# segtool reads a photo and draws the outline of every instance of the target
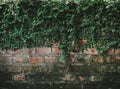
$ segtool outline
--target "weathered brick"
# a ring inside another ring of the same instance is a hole
[[[14,51],[15,55],[20,54],[29,54],[30,53],[30,49],[28,48],[21,48],[23,49],[19,49]]]
[[[7,65],[7,68],[9,72],[21,72],[22,71],[21,68],[21,64],[14,64],[10,65]]]
[[[69,60],[73,63],[86,63],[84,62],[89,63],[90,61],[91,55],[86,55],[75,53],[71,53],[71,57],[70,55],[71,60]]]
[[[87,66],[79,65],[72,65],[71,67],[71,71],[76,72],[83,74],[87,73],[88,70],[86,69],[88,69]]]
[[[46,55],[51,53],[51,48],[49,47],[39,47],[41,48],[36,48],[36,53],[38,54],[42,54],[40,55],[45,54],[46,54]]]
[[[107,63],[120,63],[120,56],[118,55],[110,55],[105,58],[105,59]]]
[[[16,55],[22,53],[22,50],[20,49],[18,49],[14,51],[14,55]]]
[[[19,57],[13,57],[11,58],[13,61],[13,63],[23,63],[23,59],[24,60],[21,56],[21,58]]]
[[[120,48],[118,49],[116,49],[115,52],[116,55],[120,55]]]
[[[55,54],[59,54],[61,52],[59,48],[57,48],[53,47],[52,49],[52,53]]]
[[[15,51],[13,50],[7,50],[6,53],[12,55],[16,54],[15,53]]]
[[[67,81],[74,81],[75,80],[75,76],[69,73],[66,73],[62,78],[62,80]]]
[[[31,64],[25,64],[21,66],[21,68],[22,72],[27,73],[27,72],[32,72],[31,69],[32,71],[32,67]]]
[[[120,60],[120,48],[116,50],[115,51],[115,56],[116,54],[115,58],[116,60]]]
[[[98,51],[94,48],[86,48],[88,49],[84,50],[84,54],[91,55],[98,55]]]
[[[110,55],[113,55],[115,53],[115,49],[114,48],[110,48],[106,51],[109,53],[106,54]]]
[[[68,68],[69,70],[68,66],[65,65],[65,63],[56,63],[58,64],[54,64],[54,71],[52,72],[60,72],[58,73],[68,72]]]
[[[39,66],[31,66],[31,70],[29,71],[34,72],[39,72]]]
[[[30,48],[30,54],[35,54],[36,52],[36,48]]]
[[[47,56],[45,56],[44,62],[52,64],[53,63],[57,62],[59,60],[57,56],[51,55]]]
[[[106,60],[107,63],[111,63],[112,62],[111,57],[112,56],[107,56],[105,60]]]
[[[97,63],[97,64],[105,62],[104,61],[104,60],[102,56],[95,55],[90,58],[92,59],[91,63]]]
[[[46,66],[43,62],[43,64],[29,64],[22,66],[21,70],[23,71],[21,72],[28,73],[41,72],[49,72],[49,70],[50,70],[54,67],[47,65]]]
[[[43,57],[39,56],[34,56],[29,59],[29,63],[36,64],[42,63],[43,61]]]
[[[11,55],[0,55],[0,63],[12,63],[12,60],[10,59]]]
[[[46,67],[44,64],[43,66],[41,65],[42,66],[38,65],[34,64],[36,65],[23,66],[22,65],[22,70],[24,73],[28,73],[41,72],[47,72],[50,67]]]
[[[11,60],[14,62],[12,63],[28,63],[29,61],[29,55],[23,54],[24,55],[20,54],[19,54],[17,55],[16,55],[12,57],[11,56]]]
[[[26,79],[25,74],[24,73],[21,73],[13,75],[13,80],[16,81],[25,81]]]
[[[115,60],[120,62],[120,56],[118,54],[116,57],[115,55]]]

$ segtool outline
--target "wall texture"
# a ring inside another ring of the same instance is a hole
[[[26,48],[15,50],[0,50],[0,83],[2,87],[0,88],[5,89],[7,88],[3,88],[9,86],[12,87],[12,88],[18,85],[15,84],[18,84],[20,89],[27,89],[26,87],[33,89],[37,89],[34,84],[38,84],[38,85],[35,85],[40,87],[39,84],[44,84],[42,85],[45,87],[46,85],[43,85],[48,83],[48,87],[50,87],[50,84],[54,84],[54,86],[58,86],[59,88],[63,85],[66,84],[66,86],[63,86],[63,87],[69,87],[70,85],[74,88],[76,87],[80,87],[81,89],[82,85],[93,82],[92,84],[94,84],[94,82],[99,81],[100,82],[104,80],[116,82],[117,80],[119,83],[120,61],[120,49],[116,49],[116,50],[112,48],[107,51],[106,54],[102,55],[98,55],[96,50],[93,48],[89,48],[84,51],[84,53],[79,53],[71,52],[69,59],[65,59],[71,61],[67,64],[66,62],[61,61],[61,52],[62,52],[58,47],[58,45],[54,45],[53,47],[48,47],[30,48]],[[9,84],[7,85],[6,83],[11,83],[11,85]],[[103,84],[103,82],[101,83],[97,83],[99,84]],[[20,88],[20,87],[24,87],[25,88]],[[115,84],[117,83],[113,83],[111,84]],[[87,89],[89,88],[85,88],[83,89]],[[94,85],[91,85],[91,86],[92,87]],[[26,84],[25,85],[25,86],[22,85]],[[85,87],[87,85],[83,86]],[[97,88],[99,86],[98,84]],[[30,82],[30,86],[29,84]],[[32,84],[33,82],[33,86]]]

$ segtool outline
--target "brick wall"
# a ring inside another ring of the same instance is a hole
[[[60,56],[62,51],[58,48],[58,44],[55,44],[51,47],[44,47],[30,48],[26,48],[15,50],[0,50],[0,80],[1,84],[3,82],[26,82],[42,83],[42,82],[46,83],[50,82],[54,83],[73,82],[71,83],[77,82],[81,83],[93,81],[100,81],[102,80],[105,73],[107,73],[120,72],[120,65],[119,67],[120,61],[120,49],[116,49],[116,50],[112,48],[108,49],[108,51],[103,55],[102,56],[98,55],[98,53],[96,49],[92,48],[87,48],[82,54],[80,53],[71,52],[70,57],[70,59],[66,59],[70,61],[70,65],[66,65],[66,63],[60,61],[61,56]]]

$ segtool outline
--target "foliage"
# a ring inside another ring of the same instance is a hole
[[[46,45],[47,46],[51,46],[53,42],[60,42],[60,47],[62,50],[63,48],[66,53],[70,51],[76,47],[82,49],[89,47],[93,47],[97,49],[101,53],[109,48],[109,47],[114,46],[116,47],[119,46],[120,40],[120,6],[120,2],[117,2],[109,3],[102,0],[82,0],[77,3],[71,1],[67,4],[64,0],[61,2],[46,1],[34,0],[20,0],[20,1],[16,3],[11,1],[5,4],[1,4],[0,7],[0,39],[1,37],[0,43],[0,47],[4,49],[17,49],[23,47],[33,47]],[[87,40],[87,44],[83,46],[79,46],[79,42],[82,38]],[[71,45],[73,41],[75,41],[75,45]]]

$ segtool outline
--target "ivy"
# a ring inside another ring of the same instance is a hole
[[[33,1],[27,0],[20,0],[20,1],[16,3],[11,1],[11,2],[3,4],[0,5],[0,39],[1,37],[0,43],[0,47],[4,49],[11,49],[9,48],[16,49],[26,47],[47,46],[51,46],[53,42],[60,42],[60,48],[64,50],[66,52],[64,53],[69,53],[71,50],[75,48],[79,50],[90,47],[94,47],[95,48],[101,53],[111,47],[119,47],[120,41],[120,10],[120,2],[113,2],[109,3],[103,0],[81,0],[76,2],[72,1],[68,3],[65,2],[65,0],[60,2],[49,1],[31,0]],[[84,46],[79,46],[79,41],[81,40],[83,39],[87,40],[87,44],[83,45]],[[71,45],[73,41],[75,41],[75,45]]]

